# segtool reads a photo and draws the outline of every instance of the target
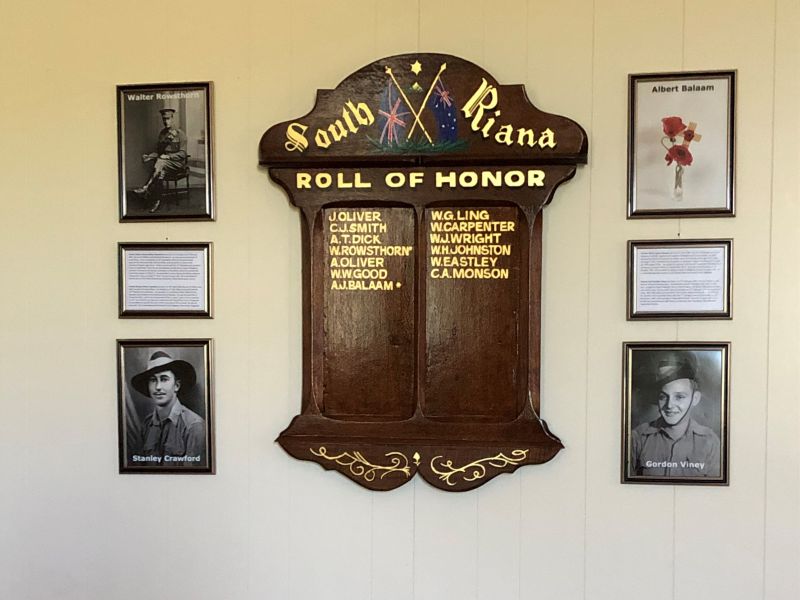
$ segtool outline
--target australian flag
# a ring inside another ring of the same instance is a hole
[[[396,145],[404,142],[407,136],[406,129],[408,119],[406,118],[410,113],[395,88],[394,84],[390,82],[382,95],[380,109],[378,112],[378,121],[381,131],[379,142],[383,145]]]
[[[428,107],[434,114],[436,119],[438,136],[437,137],[439,142],[454,142],[458,140],[457,123],[457,109],[455,105],[455,100],[440,77],[428,102]]]

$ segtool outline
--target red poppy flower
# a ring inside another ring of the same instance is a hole
[[[683,136],[684,142],[691,142],[693,139],[695,135],[694,131],[690,129],[686,129],[683,133]]]
[[[674,138],[686,129],[687,126],[685,125],[680,117],[674,116],[662,118],[662,121],[664,134],[670,138]]]
[[[693,158],[688,148],[681,145],[673,145],[668,151],[664,158],[670,166],[674,160],[678,165],[685,166],[691,165]]]

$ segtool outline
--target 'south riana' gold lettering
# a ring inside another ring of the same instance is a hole
[[[284,144],[287,151],[298,151],[302,152],[306,150],[308,146],[308,141],[303,134],[308,128],[308,126],[296,122],[290,124],[287,128],[286,136],[288,141]]]
[[[501,116],[501,110],[495,110],[499,104],[499,95],[496,87],[488,83],[486,79],[482,78],[481,84],[461,109],[464,115],[470,123],[470,129],[474,132],[479,132],[483,138],[493,137],[496,143],[509,146],[515,144],[513,136],[514,126],[510,124],[499,125],[495,131],[496,118]],[[516,143],[521,146],[548,148],[555,148],[557,144],[555,133],[548,128],[544,129],[537,139],[536,134],[532,129],[519,127],[517,130]]]
[[[374,124],[374,116],[369,107],[363,102],[355,103],[349,99],[342,108],[341,119],[336,119],[326,127],[317,129],[314,136],[314,141],[317,147],[327,149],[331,144],[340,142],[346,139],[349,134],[356,134],[359,130],[359,125],[366,126]],[[308,126],[301,123],[293,122],[286,128],[286,141],[284,146],[287,151],[298,151],[303,152],[309,147],[309,142],[305,135]]]

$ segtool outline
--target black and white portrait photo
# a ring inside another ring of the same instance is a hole
[[[626,343],[624,347],[625,361],[623,425],[623,449],[622,482],[658,483],[728,484],[728,367],[729,343],[698,343]]]
[[[121,473],[142,472],[213,473],[213,411],[210,369],[211,340],[118,340],[119,410],[119,456]]]
[[[211,149],[210,82],[209,83],[126,85],[117,87],[120,220],[172,220],[213,219],[213,195]]]

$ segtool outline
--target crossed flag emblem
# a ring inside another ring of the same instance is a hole
[[[396,79],[391,67],[386,66],[385,71],[389,76],[394,84],[406,105],[409,109],[414,118],[414,122],[406,136],[410,138],[418,125],[430,144],[434,143],[424,124],[421,119],[421,116],[424,111],[431,94],[440,78],[447,67],[447,63],[442,63],[436,76],[431,83],[423,100],[418,109],[415,109]]]

